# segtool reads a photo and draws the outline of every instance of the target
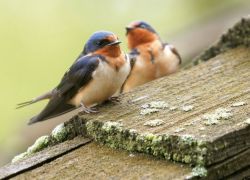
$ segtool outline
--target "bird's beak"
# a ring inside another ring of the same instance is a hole
[[[132,27],[128,27],[127,25],[126,30],[126,36],[131,30],[135,29]]]
[[[117,40],[113,42],[112,42],[106,45],[111,46],[116,45],[121,43],[121,41]]]

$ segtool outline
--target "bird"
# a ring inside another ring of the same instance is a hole
[[[153,27],[144,21],[132,21],[126,28],[126,36],[128,44],[128,47],[130,51],[129,55],[132,63],[131,71],[128,77],[122,87],[122,92],[128,92],[138,86],[146,83],[153,80],[173,73],[177,71],[181,63],[181,59],[180,55],[177,50],[173,45],[163,42],[158,34]]]
[[[53,89],[51,90],[46,92],[42,94],[41,95],[34,98],[28,101],[27,101],[17,104],[17,108],[15,109],[17,109],[33,104],[42,100],[50,99],[55,91],[55,89]],[[82,51],[79,56],[78,56],[74,62],[74,63],[80,58],[92,52],[90,50],[86,48],[86,45],[84,45],[84,47]],[[66,76],[66,73],[65,74]]]
[[[86,43],[82,54],[72,65],[63,76],[60,82],[53,90],[38,97],[35,99],[41,99],[48,98],[49,102],[39,114],[30,119],[28,124],[32,124],[38,122],[50,119],[75,109],[81,107],[82,111],[88,113],[96,112],[97,111],[90,107],[103,102],[107,100],[120,90],[130,71],[130,61],[128,55],[122,51],[119,44],[122,43],[114,33],[107,31],[97,31],[91,35],[89,39]],[[18,107],[24,107],[33,103],[20,103]]]

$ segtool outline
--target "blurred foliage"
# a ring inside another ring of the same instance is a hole
[[[83,47],[84,43],[93,32],[99,30],[107,30],[115,32],[123,42],[122,47],[126,51],[126,44],[124,27],[131,21],[136,20],[145,20],[154,26],[165,41],[172,34],[177,31],[185,29],[189,25],[209,16],[218,11],[226,7],[234,5],[244,1],[232,0],[224,0],[220,1],[214,0],[160,0],[150,1],[140,0],[136,1],[132,0],[105,0],[107,1],[95,0],[90,1],[84,0],[76,0],[72,1],[64,0],[45,0],[41,1],[27,0],[0,0],[0,80],[1,84],[0,103],[1,112],[0,117],[0,151],[15,152],[15,143],[21,140],[18,133],[26,124],[28,119],[40,111],[46,102],[41,103],[19,110],[15,110],[15,105],[20,102],[30,99],[50,89],[56,85],[63,74],[79,54]]]

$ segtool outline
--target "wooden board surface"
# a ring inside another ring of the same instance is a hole
[[[150,178],[159,179],[175,179],[183,179],[191,173],[191,168],[187,166],[176,163],[176,164],[171,163],[164,160],[155,159],[155,158],[140,154],[131,154],[127,152],[119,150],[114,150],[110,148],[96,144],[97,143],[91,143],[86,145],[51,162],[46,164],[41,167],[22,174],[12,179],[42,179],[40,180],[49,179],[146,179]]]
[[[90,142],[91,140],[87,138],[81,137],[80,136],[73,139],[46,149],[22,160],[17,162],[8,164],[0,169],[0,179],[7,179],[15,176],[28,170],[33,169],[51,161],[80,147]]]
[[[112,150],[107,147],[94,144],[86,145],[45,164],[40,167],[15,177],[24,178],[38,177],[42,179],[46,174],[48,178],[64,177],[75,178],[74,174],[79,177],[85,175],[98,178],[101,173],[108,177],[112,177],[112,173],[117,177],[123,178],[127,174],[133,172],[131,178],[142,177],[167,177],[181,179],[195,176],[190,176],[191,170],[188,165],[177,165],[173,162],[164,160],[164,158],[197,166],[204,166],[208,173],[207,178],[221,178],[231,176],[250,165],[249,157],[250,141],[250,62],[250,49],[240,47],[219,55],[207,62],[188,70],[182,71],[172,76],[160,79],[140,87],[130,93],[122,95],[120,103],[109,103],[98,107],[100,112],[96,114],[86,114],[80,115],[67,122],[64,126],[75,127],[73,134],[87,135],[99,142],[113,148],[124,149],[130,151]],[[217,118],[216,124],[210,124],[206,117]],[[140,152],[156,156],[159,160],[149,156],[135,153]],[[152,111],[158,111],[144,116],[145,111]],[[134,159],[130,157],[129,152],[136,154]],[[156,126],[148,126],[153,125],[152,120],[156,120]]]
[[[120,148],[142,152],[186,163],[197,164],[208,166],[222,161],[246,150],[250,148],[250,126],[248,122],[250,111],[250,49],[242,48],[233,49],[216,57],[208,62],[200,65],[189,70],[183,71],[172,76],[154,81],[138,88],[132,93],[126,94],[121,97],[121,102],[116,104],[108,104],[99,108],[100,113],[96,115],[82,115],[81,117],[86,123],[87,128],[86,132],[100,142],[115,148]],[[160,102],[164,101],[169,106],[165,108],[160,108],[158,112],[147,115],[140,115],[143,109],[142,106],[155,101]],[[155,127],[146,126],[145,123],[157,119],[163,124]],[[204,118],[216,116],[219,116],[217,124],[213,125],[208,125],[210,122]],[[194,107],[189,111],[182,110],[191,106]],[[175,110],[170,110],[175,107]]]

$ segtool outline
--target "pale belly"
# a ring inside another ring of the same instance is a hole
[[[70,104],[72,104],[78,107],[78,105],[79,107],[81,102],[87,107],[100,103],[106,100],[110,97],[115,94],[117,90],[121,88],[122,85],[127,77],[129,73],[130,69],[129,63],[127,63],[117,71],[112,68],[109,66],[104,62],[102,62],[93,74],[93,78],[85,87],[81,88],[77,94],[70,100]]]
[[[179,59],[171,51],[167,46],[164,50],[159,53],[157,57],[155,57],[155,61],[153,64],[150,60],[146,59],[143,59],[143,58],[139,56],[133,69],[123,88],[123,92],[127,92],[136,87],[151,81],[158,78],[171,74],[177,71],[179,66]]]

